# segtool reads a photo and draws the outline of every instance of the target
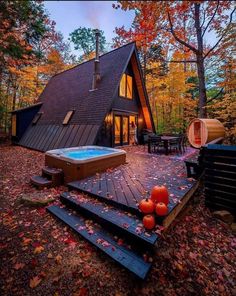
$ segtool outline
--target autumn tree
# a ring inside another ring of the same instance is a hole
[[[26,1],[0,1],[0,125],[6,129],[9,124],[9,112],[19,107],[27,106],[35,102],[49,78],[53,75],[67,68],[69,61],[73,62],[73,58],[69,50],[68,43],[64,42],[62,34],[55,31],[55,23],[47,16],[42,1]]]
[[[116,7],[125,10],[135,10],[135,16],[134,23],[140,25],[141,31],[144,25],[145,31],[145,38],[150,41],[157,37],[163,42],[167,41],[173,46],[184,48],[185,51],[192,53],[193,59],[189,60],[184,60],[184,62],[196,63],[198,76],[199,98],[199,113],[200,117],[207,117],[207,111],[206,109],[207,103],[205,68],[205,63],[207,58],[214,54],[226,34],[233,17],[235,10],[233,1],[223,1],[219,0],[217,1],[129,1],[121,1]],[[120,31],[116,29],[117,34],[123,37],[132,33],[132,28],[127,31],[122,27]],[[213,45],[208,42],[209,34],[213,34],[217,37],[217,41]]]
[[[187,66],[187,67],[182,63],[170,63],[167,72],[159,72],[160,62],[154,61],[148,66],[153,69],[147,75],[147,81],[146,85],[149,96],[149,98],[157,131],[161,133],[166,132],[170,133],[174,131],[177,132],[184,131],[188,122],[195,116],[196,104],[196,100],[193,99],[190,92],[194,84],[188,81],[188,77],[194,77],[196,71],[191,71],[191,67]],[[176,61],[180,61],[184,58],[184,54],[178,51],[173,53],[172,59]]]
[[[0,1],[0,95],[1,99],[0,103],[1,107],[1,125],[7,127],[8,117],[8,111],[15,109],[17,94],[19,87],[16,81],[14,70],[12,73],[12,69],[16,70],[22,67],[27,66],[33,63],[35,56],[35,52],[33,48],[32,43],[39,39],[43,35],[45,34],[46,30],[44,22],[47,17],[46,13],[44,11],[42,3],[30,1],[26,0],[27,1]]]
[[[76,50],[82,51],[82,55],[81,55],[80,59],[87,60],[91,58],[93,53],[95,52],[95,44],[96,46],[95,33],[96,29],[89,28],[83,27],[79,27],[79,28],[70,33],[70,39],[73,43]],[[104,52],[105,48],[106,39],[105,38],[103,30],[99,30],[100,35],[99,42],[99,47],[100,53]]]
[[[229,144],[236,145],[236,58],[235,54],[236,42],[236,23],[232,23],[225,37],[222,41],[222,43],[217,53],[218,60],[220,65],[220,69],[218,72],[218,84],[219,90],[215,96],[208,100],[209,104],[209,111],[211,115],[219,119],[224,124],[226,131],[226,140]]]

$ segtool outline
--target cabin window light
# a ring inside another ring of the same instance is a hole
[[[38,112],[35,116],[32,122],[33,125],[35,125],[39,120],[42,114],[42,112]]]
[[[123,74],[120,82],[119,93],[120,96],[123,97],[130,99],[132,99],[133,95],[133,80],[132,76],[125,74]]]
[[[63,125],[69,124],[68,123],[70,120],[74,112],[73,110],[69,111],[68,111],[63,121]]]
[[[12,121],[11,132],[12,136],[16,136],[16,114],[15,114],[13,115],[12,116]]]

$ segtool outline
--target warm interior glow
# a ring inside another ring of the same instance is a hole
[[[126,97],[132,99],[132,77],[128,75],[127,76],[127,93]]]
[[[133,80],[131,76],[126,74],[123,74],[120,82],[119,93],[120,96],[123,97],[130,99],[132,99],[133,95]]]
[[[72,115],[74,112],[75,111],[68,111],[63,121],[63,125],[68,124],[69,120],[71,119]]]
[[[126,74],[123,74],[120,82],[119,94],[120,96],[125,97],[126,95]]]
[[[200,145],[201,145],[201,122],[194,122],[194,140],[195,144]]]
[[[129,118],[124,116],[123,117],[123,134],[122,141],[123,139],[123,144],[126,143],[128,143],[129,129]]]
[[[16,136],[16,114],[15,114],[13,115],[12,116],[12,136]]]
[[[121,126],[121,117],[119,116],[115,116],[114,124],[115,126],[115,144],[120,144],[120,140]]]

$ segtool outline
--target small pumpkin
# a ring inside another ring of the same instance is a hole
[[[156,214],[159,216],[164,216],[168,214],[168,208],[166,204],[162,202],[160,202],[156,204]]]
[[[164,186],[154,186],[151,192],[151,197],[152,201],[156,203],[161,202],[165,203],[167,206],[169,202],[169,196],[167,188]]]
[[[155,219],[153,215],[147,214],[149,215],[145,215],[143,218],[143,224],[145,228],[146,229],[150,230],[154,228],[155,226]]]
[[[147,214],[153,213],[155,209],[155,206],[152,200],[147,198],[143,199],[142,199],[139,204],[139,208],[142,213]]]

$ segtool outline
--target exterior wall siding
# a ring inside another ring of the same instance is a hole
[[[41,107],[41,105],[40,105],[27,109],[17,112],[12,113],[12,114],[16,115],[16,136],[12,137],[12,142],[14,143],[18,143],[22,137],[24,133]]]

